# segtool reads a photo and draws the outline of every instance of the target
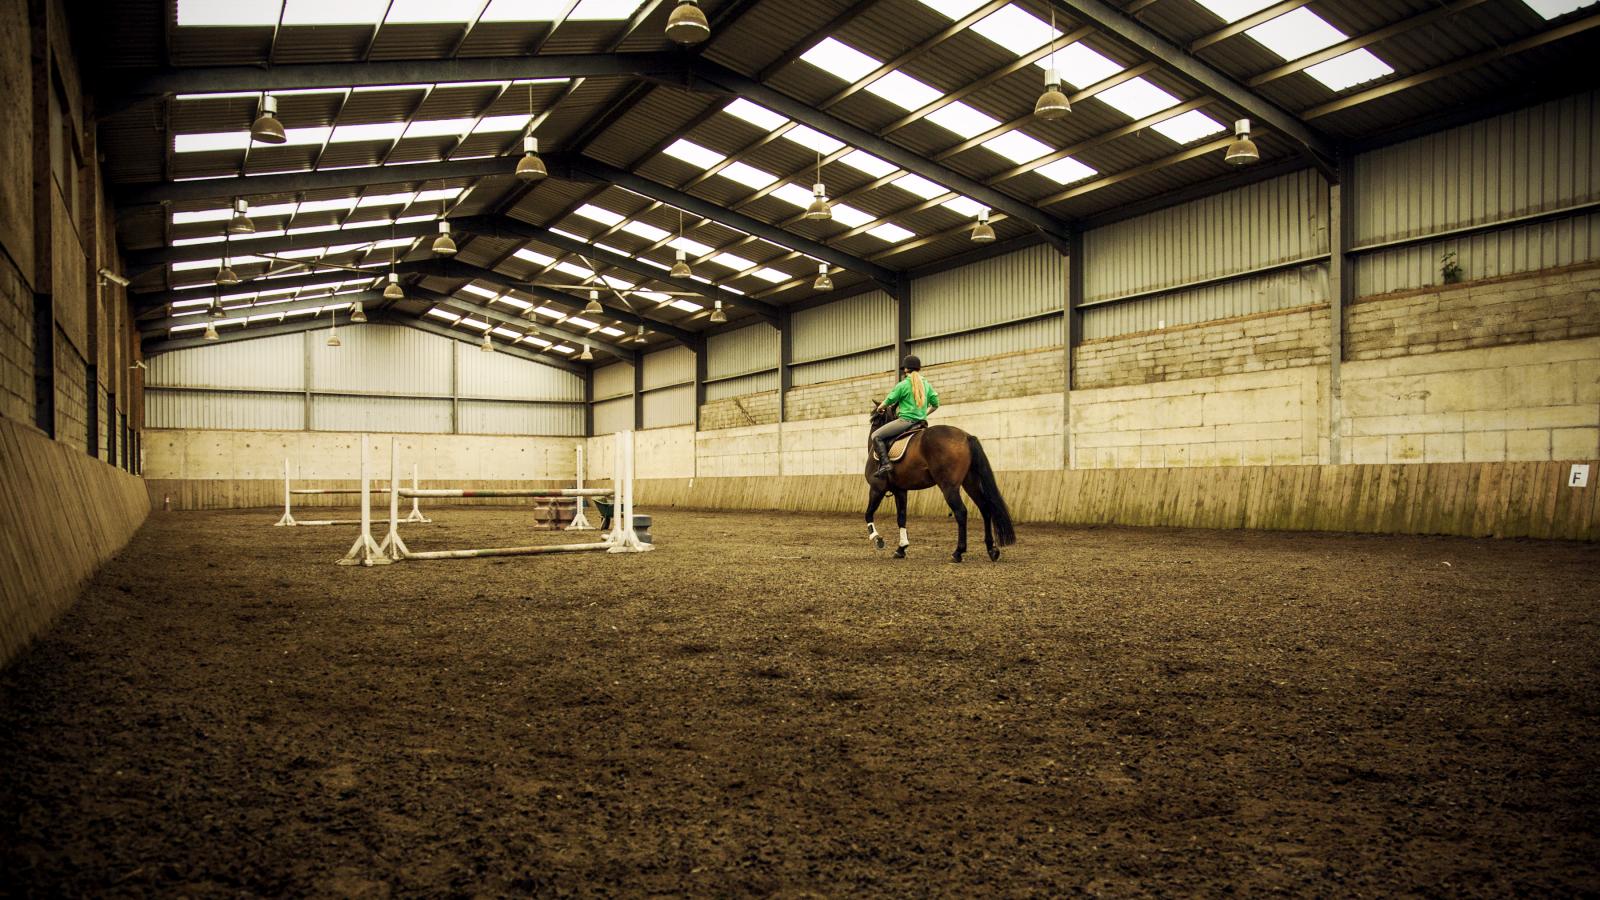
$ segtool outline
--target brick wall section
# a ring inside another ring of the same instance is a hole
[[[810,421],[852,414],[866,415],[877,401],[881,401],[893,384],[894,373],[883,372],[854,378],[837,380],[793,388],[789,392],[786,404],[786,418],[790,421]]]
[[[1346,314],[1346,360],[1365,360],[1576,338],[1600,335],[1600,266],[1592,264],[1545,271],[1531,276],[1524,274],[1375,296],[1358,300]]]
[[[1276,370],[1328,363],[1329,355],[1329,312],[1326,304],[1225,319],[1084,342],[1076,351],[1075,389],[1091,389]]]
[[[32,329],[32,293],[9,261],[0,256],[0,416],[24,423],[32,423],[34,414],[33,346]]]
[[[84,360],[78,351],[62,332],[58,324],[55,334],[56,439],[86,453],[90,450],[88,434],[88,417],[87,374]]]
[[[1033,351],[1005,354],[938,365],[927,365],[923,372],[935,388],[942,404],[955,404],[1021,397],[1060,392],[1064,386],[1064,360],[1061,348],[1056,346]]]
[[[778,392],[774,390],[711,401],[700,407],[700,430],[747,427],[754,425],[769,425],[778,422]]]

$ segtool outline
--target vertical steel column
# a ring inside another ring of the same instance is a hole
[[[583,389],[583,412],[582,435],[591,438],[594,434],[594,388],[595,370],[592,365],[584,374]]]
[[[86,386],[86,424],[87,438],[86,447],[88,455],[99,459],[100,444],[99,431],[100,404],[97,363],[85,362]],[[89,343],[92,349],[97,342],[94,338]]]
[[[894,368],[898,379],[900,363],[909,352],[911,324],[912,285],[909,275],[902,273],[897,278],[893,295],[895,314],[895,353]]]
[[[696,432],[700,431],[702,424],[701,411],[706,401],[706,384],[708,368],[707,337],[705,333],[699,333],[694,346],[695,360],[694,389],[694,422]]]
[[[779,331],[778,387],[778,420],[780,424],[787,421],[787,395],[792,385],[792,375],[790,370],[792,357],[791,313],[786,309],[780,309],[777,327]]]
[[[450,391],[451,413],[451,434],[460,434],[460,375],[461,363],[460,356],[462,344],[458,341],[451,341],[451,372]]]
[[[314,330],[307,330],[303,336],[303,425],[302,430],[307,431],[313,430],[313,396],[312,391],[314,380]]]
[[[644,353],[636,350],[633,355],[633,423],[632,430],[637,431],[643,429],[643,367]]]
[[[50,135],[50,101],[52,86],[50,38],[50,20],[47,3],[31,0],[26,4],[30,38],[30,101],[32,106],[34,131],[24,139],[31,139],[33,174],[32,190],[34,271],[21,273],[33,292],[34,421],[48,437],[57,438],[53,286],[53,165]]]
[[[1343,352],[1343,320],[1345,312],[1354,297],[1354,281],[1348,254],[1353,224],[1352,166],[1347,153],[1339,166],[1339,181],[1329,183],[1329,330],[1329,386],[1328,409],[1329,464],[1339,465],[1344,462],[1341,430],[1342,408],[1341,367]]]
[[[54,313],[51,294],[34,292],[33,299],[34,415],[35,425],[49,437],[56,438]]]
[[[1074,385],[1076,358],[1075,351],[1081,337],[1081,308],[1084,292],[1084,236],[1082,230],[1074,229],[1069,240],[1069,253],[1063,260],[1065,271],[1065,292],[1063,308],[1063,407],[1062,430],[1064,468],[1074,468],[1074,449],[1072,435],[1071,395]]]

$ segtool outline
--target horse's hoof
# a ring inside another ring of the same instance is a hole
[[[885,541],[883,537],[876,535],[874,535],[871,539],[876,550],[881,551],[885,548]]]
[[[961,563],[963,560],[963,551],[957,551],[952,554],[952,558],[953,562],[957,563]]]
[[[894,558],[902,559],[906,558],[906,547],[898,547],[894,554],[893,553]]]
[[[1001,551],[994,548],[988,549],[988,555],[991,561],[997,561],[1001,556]]]

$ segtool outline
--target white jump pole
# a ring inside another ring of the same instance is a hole
[[[361,532],[348,554],[337,562],[341,565],[356,565],[369,566],[390,564],[393,560],[387,558],[371,534],[371,496],[368,466],[368,435],[363,433],[360,440],[361,459],[359,468],[361,507]],[[393,477],[391,480],[391,495],[396,489]]]
[[[290,460],[285,456],[284,465],[284,515],[273,525],[278,526],[294,526],[298,524],[292,516],[291,501]]]
[[[567,525],[565,530],[572,531],[580,531],[595,530],[585,516],[585,500],[580,496],[576,501],[576,509],[571,523]],[[575,446],[576,466],[575,487],[580,490],[584,489],[585,475],[585,459],[583,446]]]

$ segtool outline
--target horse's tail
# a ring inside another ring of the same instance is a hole
[[[1009,546],[1015,543],[1016,538],[1012,521],[1005,501],[999,489],[991,466],[979,440],[974,436],[968,435],[968,441],[972,472],[977,476],[983,497],[977,499],[986,504],[995,530],[998,546]]]

